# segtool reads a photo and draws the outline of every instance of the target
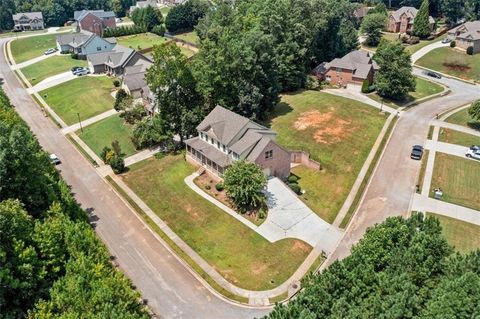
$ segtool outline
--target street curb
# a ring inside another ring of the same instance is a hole
[[[456,80],[469,84],[473,85],[477,85],[477,82],[460,78],[458,77],[443,73],[429,68],[421,66],[415,63],[413,66],[421,69],[434,72],[439,74],[443,76],[444,77]]]

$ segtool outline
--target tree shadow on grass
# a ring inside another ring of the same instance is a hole
[[[472,128],[472,129],[480,131],[480,122],[478,121],[469,121],[471,122],[467,122],[468,127]]]
[[[283,102],[279,102],[269,114],[268,117],[262,124],[267,127],[271,127],[273,120],[277,117],[285,115],[293,111],[293,109],[290,105],[290,104]]]

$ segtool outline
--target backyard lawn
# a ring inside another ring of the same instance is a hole
[[[441,128],[440,130],[439,137],[439,141],[454,144],[470,147],[472,145],[480,145],[480,136],[477,136],[445,128]]]
[[[132,133],[132,127],[124,122],[124,120],[118,115],[114,115],[83,128],[83,134],[80,130],[75,133],[99,156],[100,156],[102,149],[106,146],[110,147],[113,140],[117,140],[119,143],[123,153],[127,157],[137,152],[130,138]]]
[[[31,84],[34,85],[49,77],[63,72],[70,71],[71,68],[75,66],[86,67],[88,63],[84,60],[77,60],[73,59],[68,55],[63,55],[59,56],[53,56],[46,59],[33,64],[21,69],[22,72],[26,77]]]
[[[380,114],[377,109],[356,101],[316,91],[305,91],[283,95],[282,100],[275,108],[271,122],[271,128],[278,133],[277,142],[290,150],[301,150],[309,152],[312,159],[320,162],[323,169],[318,171],[301,167],[294,168],[292,172],[300,178],[299,184],[306,192],[301,197],[309,207],[313,210],[323,219],[331,223],[335,218],[339,210],[343,204],[361,168],[385,122],[386,114]]]
[[[397,101],[385,98],[383,100],[384,104],[395,108],[404,106],[407,104],[419,99],[438,93],[442,92],[443,88],[442,86],[431,81],[429,81],[419,77],[416,77],[416,89],[414,92],[410,92],[406,98],[401,101]],[[375,92],[368,95],[369,97],[378,102],[381,102],[382,98]]]
[[[198,195],[185,184],[184,178],[194,172],[196,168],[184,161],[183,155],[173,156],[169,155],[161,159],[151,158],[131,166],[129,172],[122,175],[124,182],[161,218],[171,227],[173,231],[229,281],[242,288],[254,290],[261,290],[274,288],[288,279],[299,266],[313,248],[302,241],[293,239],[286,239],[271,243],[246,226]]]
[[[436,155],[431,186],[430,195],[433,196],[433,188],[442,188],[444,201],[478,210],[480,210],[480,164],[476,161],[442,153],[437,153]]]
[[[469,127],[473,129],[480,130],[480,121],[477,121],[472,118],[468,113],[468,108],[465,108],[449,116],[445,121],[451,123],[464,126]]]
[[[431,51],[416,62],[416,64],[444,73],[465,79],[480,80],[480,55],[478,54],[471,56],[450,47],[443,47]]]
[[[11,42],[11,49],[14,59],[17,64],[40,56],[44,53],[47,49],[56,47],[56,34],[49,34],[48,35],[44,35],[26,38],[22,38],[15,40]]]
[[[185,41],[193,44],[197,44],[199,43],[199,39],[195,31],[185,33],[177,34],[176,33],[175,37]]]
[[[480,249],[480,226],[462,221],[452,218],[432,213],[427,213],[427,215],[432,216],[438,218],[442,227],[442,232],[449,244],[455,247],[458,252],[467,253],[475,250]]]
[[[143,33],[139,34],[119,37],[117,39],[118,44],[135,49],[136,50],[141,50],[151,48],[155,45],[163,44],[169,40],[165,38],[152,33]]]
[[[113,88],[113,79],[103,76],[87,76],[69,81],[40,92],[39,93],[60,117],[69,125],[74,124],[78,122],[78,112],[82,121],[89,118],[109,110],[113,108],[114,98],[110,95]]]

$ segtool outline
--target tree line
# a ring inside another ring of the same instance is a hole
[[[2,318],[76,318],[80,316],[86,318],[150,318],[141,302],[139,293],[132,289],[131,281],[111,265],[108,251],[89,224],[86,212],[81,209],[71,194],[70,188],[62,179],[28,127],[17,115],[4,92],[0,90],[0,280],[0,310]]]
[[[302,281],[303,290],[286,305],[278,305],[266,318],[275,319],[298,318],[390,318],[451,318],[462,319],[475,318],[480,315],[480,250],[464,255],[455,253],[443,237],[438,219],[431,217],[425,217],[421,214],[414,214],[410,219],[404,219],[400,217],[389,218],[384,222],[367,230],[366,234],[352,250],[351,255],[341,261],[337,261],[318,275],[310,275]]]

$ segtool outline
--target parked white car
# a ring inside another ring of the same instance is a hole
[[[469,149],[466,154],[466,157],[469,158],[480,160],[480,150]]]
[[[58,165],[62,163],[61,162],[57,155],[53,154],[50,154],[49,156],[50,160],[54,165]]]
[[[90,73],[90,70],[87,68],[80,68],[73,72],[74,75],[81,76],[86,75]]]
[[[49,55],[54,53],[58,50],[55,48],[51,48],[49,49],[44,52],[44,55]]]

